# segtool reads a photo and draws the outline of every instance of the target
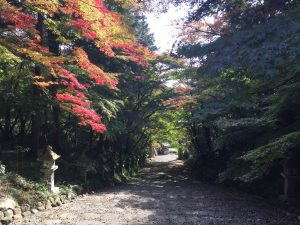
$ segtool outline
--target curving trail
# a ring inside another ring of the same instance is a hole
[[[227,192],[217,187],[192,180],[188,177],[183,165],[182,161],[176,160],[176,155],[169,155],[156,157],[150,165],[144,169],[134,178],[127,184],[112,188],[106,191],[78,198],[74,201],[58,208],[43,212],[26,219],[15,225],[54,225],[58,224],[63,225],[117,225],[121,224],[138,225],[146,224],[169,225],[245,225],[295,225],[297,224],[295,219],[286,215],[280,210],[273,207],[265,203],[254,200],[250,197]]]

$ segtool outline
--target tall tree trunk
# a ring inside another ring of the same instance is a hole
[[[60,153],[62,153],[61,139],[61,135],[60,116],[60,108],[58,104],[59,103],[54,103],[52,107],[52,112],[54,125],[53,142],[54,149]],[[48,43],[49,51],[55,55],[59,56],[60,52],[59,44],[56,39],[57,38],[55,34],[50,30],[47,31],[48,37]],[[57,90],[54,88],[52,88],[51,91],[51,95],[55,97]]]
[[[2,129],[3,143],[4,148],[8,148],[12,147],[11,144],[11,135],[12,137],[11,132],[11,108],[9,107],[8,106],[5,114],[4,124],[4,128]]]
[[[40,147],[40,141],[41,121],[41,116],[39,110],[40,109],[35,109],[34,113],[31,118],[32,122],[31,129],[31,153],[30,155],[31,157],[36,159],[38,156],[38,150]],[[41,90],[35,85],[33,85],[32,88],[32,92],[35,99],[39,99],[39,98],[41,95]],[[36,66],[35,69],[35,74],[36,76],[40,76],[41,74],[41,68],[38,66]]]
[[[40,142],[41,122],[41,116],[39,110],[40,109],[35,109],[35,111],[31,118],[32,122],[31,131],[31,152],[29,156],[36,159],[38,156],[38,150],[40,147]],[[44,18],[42,14],[38,14],[38,21],[36,27],[39,32],[41,38],[41,42],[43,42],[44,35],[43,28],[43,24]],[[33,95],[35,99],[39,99],[41,95],[41,90],[35,85],[33,85]],[[41,71],[41,67],[39,66],[35,66],[35,69],[34,74],[37,76],[41,76],[42,72]]]
[[[204,133],[206,141],[206,147],[208,151],[208,155],[211,155],[212,154],[212,150],[211,135],[211,131],[209,127],[205,126],[204,129]]]
[[[19,121],[20,120],[19,134],[19,138],[20,144],[23,146],[24,145],[25,135],[26,122],[26,118],[25,118],[21,116],[20,117]]]

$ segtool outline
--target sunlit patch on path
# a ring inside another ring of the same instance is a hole
[[[127,184],[112,188],[106,191],[91,195],[88,195],[77,199],[73,202],[26,219],[21,223],[17,223],[17,225],[41,224],[46,225],[52,225],[56,224],[65,225],[117,225],[121,224],[140,225],[150,224],[165,225],[182,224],[201,225],[263,225],[267,224],[272,225],[292,225],[297,224],[293,218],[288,216],[280,210],[246,196],[239,195],[227,192],[217,187],[196,181],[190,179],[182,161],[176,160],[176,155],[169,155],[156,157],[148,167],[143,169],[140,173]]]

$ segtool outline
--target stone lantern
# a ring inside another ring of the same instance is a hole
[[[55,165],[55,160],[56,160],[61,157],[53,151],[51,146],[49,145],[48,144],[46,152],[39,158],[40,159],[38,160],[43,162],[43,166],[42,171],[44,173],[44,177],[46,180],[50,185],[50,189],[53,193],[57,193],[59,192],[59,188],[54,186],[54,171],[58,169],[58,167],[59,166]]]

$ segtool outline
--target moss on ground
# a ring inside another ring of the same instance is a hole
[[[48,198],[56,195],[49,190],[49,184],[42,180],[38,181],[34,181],[23,177],[13,172],[10,172],[5,174],[0,174],[0,197],[8,197],[8,196],[12,198],[21,205],[21,204],[25,204],[34,205],[39,201],[43,201]],[[78,186],[64,185],[56,185],[59,186],[61,195],[76,194],[80,193],[83,189]]]

